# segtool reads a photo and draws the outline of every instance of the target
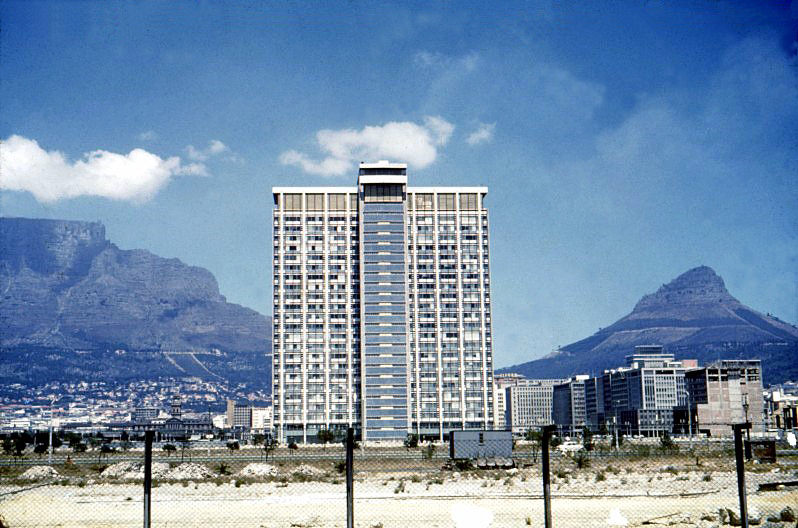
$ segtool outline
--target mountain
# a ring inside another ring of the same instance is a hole
[[[543,358],[503,369],[497,372],[515,372],[534,378],[555,378],[584,373],[593,374],[625,364],[625,356],[633,352],[634,346],[645,344],[660,344],[679,358],[696,358],[701,365],[718,359],[759,358],[763,363],[763,380],[766,385],[798,378],[798,328],[769,315],[764,315],[743,305],[727,291],[723,279],[708,267],[702,266],[687,271],[654,293],[644,296],[627,316],[587,338],[563,347]]]
[[[0,217],[0,355],[0,385],[16,383],[34,387],[51,381],[101,381],[123,383],[134,380],[173,379],[189,378],[219,382],[249,390],[268,390],[270,373],[270,320],[258,312],[226,301],[213,275],[206,269],[187,265],[177,259],[166,259],[143,250],[122,250],[106,239],[102,223]]]

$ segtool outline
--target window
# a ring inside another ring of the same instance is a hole
[[[346,194],[329,194],[329,211],[344,211],[346,208]]]
[[[302,198],[301,194],[284,194],[284,210],[289,211],[302,211]]]
[[[454,194],[445,193],[443,194],[438,194],[438,209],[444,211],[451,211],[455,210]]]
[[[459,195],[460,199],[460,210],[477,210],[477,195],[474,193],[464,193]]]
[[[317,194],[306,194],[307,204],[307,211],[322,211],[324,206],[323,201],[323,194]]]
[[[432,194],[422,193],[415,193],[415,209],[420,210],[433,210],[433,203]]]
[[[364,185],[364,201],[369,202],[403,202],[403,189],[401,184],[370,184],[368,185]]]
[[[350,206],[350,210],[352,211],[356,211],[358,207],[358,195],[355,193],[351,194],[349,194]],[[356,216],[352,219],[356,220]]]

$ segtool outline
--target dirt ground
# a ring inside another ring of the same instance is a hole
[[[359,476],[355,483],[355,526],[389,528],[410,526],[463,528],[543,526],[542,483],[535,468],[506,472],[445,472],[423,475],[408,473],[371,473]],[[556,527],[635,526],[647,521],[663,525],[708,527],[720,525],[718,519],[700,519],[722,507],[738,510],[735,473],[662,467],[597,468],[563,471],[553,477],[553,517]],[[341,481],[313,482],[277,481],[236,484],[233,476],[226,482],[190,482],[162,483],[152,490],[152,526],[161,528],[220,526],[286,528],[344,526],[346,513],[345,486]],[[0,485],[0,514],[10,528],[27,527],[97,528],[102,527],[138,527],[142,525],[142,487],[140,483],[108,483],[97,480],[75,485]],[[756,491],[760,482],[797,479],[791,472],[748,473],[749,508],[761,515],[763,520],[789,506],[798,512],[798,487],[769,492]],[[773,525],[794,528],[796,523]]]

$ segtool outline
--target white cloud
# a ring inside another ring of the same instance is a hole
[[[39,202],[50,202],[81,196],[96,196],[118,200],[125,200],[140,203],[150,199],[176,175],[207,175],[206,167],[200,163],[183,165],[179,157],[162,158],[142,149],[135,149],[126,154],[119,154],[102,150],[89,151],[79,161],[71,162],[59,151],[46,151],[34,140],[13,134],[0,145],[0,189],[30,192]]]
[[[469,135],[466,139],[466,141],[469,145],[473,146],[492,141],[495,128],[495,123],[480,123],[476,130]]]
[[[413,56],[413,60],[417,67],[435,69],[450,69],[463,70],[467,72],[471,72],[475,70],[479,64],[480,56],[475,52],[471,52],[463,56],[455,57],[441,53],[423,50],[418,52]]]
[[[190,159],[198,161],[205,161],[211,157],[231,150],[223,142],[214,139],[209,142],[208,146],[204,149],[198,149],[189,144],[186,148],[187,155]]]
[[[137,138],[142,141],[153,141],[157,139],[158,139],[158,135],[155,131],[151,130],[147,130],[137,135]]]
[[[307,173],[323,176],[341,176],[353,170],[354,164],[358,161],[385,159],[400,162],[406,162],[415,168],[424,168],[434,162],[438,153],[438,147],[444,146],[450,138],[455,126],[439,116],[426,116],[423,125],[411,122],[390,122],[380,126],[367,126],[362,129],[320,130],[316,135],[317,145],[327,156],[318,161],[296,150],[290,150],[282,153],[279,158],[281,164],[297,166]]]

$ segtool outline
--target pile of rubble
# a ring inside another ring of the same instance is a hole
[[[193,463],[184,463],[171,468],[162,478],[165,480],[200,480],[213,477],[214,473],[204,465]]]
[[[32,466],[18,477],[20,479],[33,481],[54,478],[58,478],[60,475],[55,469],[49,466]]]
[[[277,468],[271,465],[262,463],[250,463],[237,473],[237,475],[245,477],[274,477],[278,476],[278,472]]]
[[[315,477],[324,475],[326,473],[324,471],[318,468],[306,464],[302,464],[292,471],[292,475],[300,475],[308,477]]]
[[[716,510],[707,511],[697,516],[684,513],[675,513],[646,520],[642,524],[649,525],[682,526],[686,525],[695,526],[721,526],[725,525],[736,526],[742,525],[738,509],[731,507],[722,507]],[[773,528],[793,528],[796,518],[794,510],[788,506],[776,513],[768,515],[766,518],[753,508],[749,508],[748,517],[749,525]]]
[[[107,467],[100,475],[102,478],[126,480],[143,480],[144,476],[144,466],[143,462],[131,462],[120,462]],[[157,479],[164,479],[170,469],[168,464],[156,462],[152,464],[152,478]]]

